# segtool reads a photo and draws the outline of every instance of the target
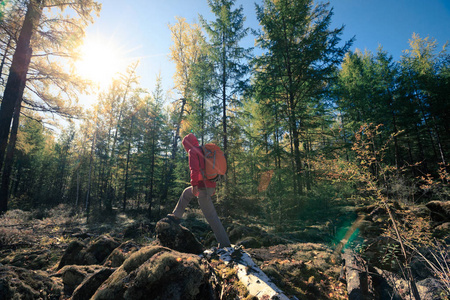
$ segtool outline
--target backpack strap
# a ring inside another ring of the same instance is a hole
[[[203,154],[204,168],[200,168],[200,170],[202,177],[203,180],[207,180],[205,176],[206,159],[206,152],[207,150],[205,146],[204,145],[200,146],[201,149]]]

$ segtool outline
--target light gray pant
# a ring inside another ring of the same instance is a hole
[[[203,213],[205,217],[212,229],[218,242],[220,248],[225,247],[230,247],[231,245],[227,234],[219,218],[212,202],[211,196],[214,194],[215,188],[199,188],[198,202]],[[178,202],[173,212],[176,217],[181,218],[186,208],[190,202],[195,196],[193,195],[192,186],[185,189],[180,197]]]

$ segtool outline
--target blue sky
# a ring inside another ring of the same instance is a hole
[[[156,76],[160,71],[163,81],[163,86],[166,91],[172,89],[172,77],[175,68],[168,58],[169,48],[172,44],[168,24],[175,24],[175,16],[184,17],[190,23],[198,21],[199,14],[212,21],[214,17],[210,12],[206,0],[98,0],[103,6],[100,16],[93,25],[89,26],[87,30],[88,36],[111,40],[113,44],[125,51],[127,58],[140,60],[138,71],[141,78],[141,86],[149,90],[154,90]],[[408,41],[414,32],[423,37],[429,36],[436,39],[440,48],[450,37],[450,0],[331,0],[330,5],[334,12],[332,27],[338,27],[345,24],[343,39],[347,40],[354,36],[355,40],[352,50],[358,49],[376,52],[379,44],[398,61],[403,51],[408,48]],[[258,25],[255,14],[254,3],[261,3],[261,0],[236,0],[236,5],[242,5],[247,19],[247,26],[256,29]],[[254,37],[250,36],[245,41],[245,45],[253,46]],[[178,96],[173,94],[173,99]]]

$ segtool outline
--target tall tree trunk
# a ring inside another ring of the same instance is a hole
[[[408,152],[409,158],[409,162],[412,166],[412,176],[414,177],[418,176],[416,167],[414,165],[414,160],[412,151],[411,140],[413,138],[410,138],[409,134],[406,134],[405,139],[406,137]]]
[[[446,165],[446,161],[444,153],[445,153],[444,148],[443,150],[443,145],[441,141],[441,137],[438,126],[436,121],[435,116],[432,116],[433,125],[436,136],[439,152],[440,157],[441,161],[444,166]]]
[[[417,103],[421,113],[422,121],[423,121],[430,140],[430,142],[435,158],[436,162],[438,159],[438,155],[437,151],[432,132],[432,129],[430,125],[428,120],[427,115],[423,106],[422,100],[420,96],[418,94],[418,89],[414,83],[413,84],[413,92]]]
[[[297,177],[295,171],[295,165],[294,154],[293,137],[291,125],[290,121],[289,124],[289,137],[290,155],[290,159],[292,170],[292,175],[293,191],[294,195],[297,195],[298,191]]]
[[[155,159],[155,155],[156,141],[155,137],[156,133],[152,135],[151,156],[151,162],[150,173],[151,171],[149,182],[149,192],[147,200],[148,205],[149,203],[148,213],[148,217],[151,218],[152,210],[153,195],[154,185],[154,175]],[[156,130],[156,118],[154,118],[153,125],[153,130]]]
[[[391,111],[393,124],[394,143],[395,155],[395,161],[396,169],[399,170],[400,168],[400,156],[399,151],[398,138],[397,136],[398,132],[396,116],[396,115],[393,108]],[[390,104],[392,105],[392,101]]]
[[[18,195],[20,183],[22,178],[22,165],[19,160],[16,167],[15,178],[14,186],[12,187],[11,188],[11,195]]]
[[[133,115],[131,118],[129,137],[127,151],[126,163],[125,174],[124,190],[123,199],[123,204],[122,208],[124,212],[126,208],[127,196],[128,182],[129,174],[128,170],[129,168],[130,156],[131,146],[132,134],[134,117]]]
[[[295,109],[293,95],[289,95],[289,121],[291,129],[292,137],[292,143],[294,159],[294,189],[298,194],[302,194],[301,177],[301,163],[300,150],[299,135],[296,117],[295,114]]]
[[[227,126],[227,117],[226,110],[227,106],[226,101],[226,80],[227,79],[223,78],[224,82],[221,84],[223,84],[222,93],[222,116],[223,136],[223,151],[226,159],[227,157],[228,159],[228,145]]]
[[[18,107],[16,106],[11,132],[4,164],[4,169],[3,169],[1,185],[0,190],[0,213],[6,212],[9,198],[9,187],[10,179],[12,171],[14,151],[15,149],[15,145],[17,137],[17,132],[19,123],[20,107],[20,103],[18,100]]]
[[[91,184],[92,172],[93,164],[94,154],[96,139],[97,130],[95,130],[94,133],[93,138],[90,155],[89,169],[88,180],[88,185],[87,189],[85,205],[85,209],[87,213],[87,218],[89,221],[90,205],[90,196],[91,188],[92,182]],[[96,121],[93,126],[97,126]]]
[[[124,105],[125,101],[126,103],[127,96],[132,84],[132,75],[136,71],[134,70],[132,74],[127,78],[125,90],[119,104],[118,103],[119,109],[119,113],[114,134],[113,141],[110,151],[109,160],[107,168],[107,189],[106,187],[108,200],[106,204],[106,209],[110,211],[112,210],[112,205],[113,199],[110,198],[115,198],[114,188],[113,186],[114,172],[112,172],[114,160],[114,154],[118,138],[119,129],[123,115]],[[116,163],[117,165],[117,160]]]
[[[294,154],[295,169],[293,171],[295,172],[294,179],[294,190],[296,190],[296,194],[302,192],[301,179],[301,162],[299,146],[300,146],[299,139],[299,135],[297,123],[296,112],[296,108],[297,106],[295,94],[293,90],[294,84],[293,66],[291,56],[291,49],[289,46],[285,48],[284,58],[284,62],[286,69],[286,73],[287,81],[285,84],[286,93],[288,105],[288,117],[291,129]],[[286,22],[284,14],[282,18],[283,26],[283,38],[286,45],[290,45],[290,37],[288,32]]]
[[[228,77],[227,68],[227,51],[225,38],[225,34],[222,32],[222,76],[221,80],[222,90],[222,116],[223,138],[223,150],[225,158],[228,162],[229,157],[228,156],[228,141],[227,112],[227,95],[226,91],[227,83],[227,75]],[[230,192],[230,188],[226,180],[224,183],[225,201],[229,199]]]
[[[0,213],[7,212],[7,207],[9,195],[9,187],[12,170],[14,154],[15,146],[17,138],[17,134],[19,125],[21,105],[22,102],[20,98],[16,103],[14,111],[14,116],[9,142],[5,159],[0,190]],[[29,64],[31,57],[32,52],[31,48],[28,48],[25,64]],[[22,96],[26,83],[26,79],[21,82],[19,92]]]
[[[171,155],[171,159],[169,162],[169,166],[168,171],[166,174],[166,183],[165,187],[163,191],[163,197],[167,199],[169,185],[167,184],[172,182],[173,172],[175,165],[175,160],[178,149],[178,141],[181,125],[182,120],[184,113],[186,102],[186,98],[182,97],[184,98],[179,99],[182,101],[179,115],[176,126],[176,131],[173,138],[172,151]]]
[[[76,196],[75,209],[78,210],[79,197],[80,187],[80,163],[77,168],[77,172],[76,170],[77,176],[77,181]]]
[[[342,131],[344,146],[346,158],[347,163],[349,160],[349,153],[347,145],[349,144],[349,141],[347,140],[345,127],[344,116],[342,112],[341,113],[341,121]]]
[[[201,97],[201,129],[202,127],[201,134],[201,144],[204,145],[205,126],[205,110],[204,106],[205,98],[203,94]]]
[[[30,46],[31,37],[40,18],[42,13],[41,0],[30,0],[28,4],[27,11],[17,44],[11,65],[9,74],[0,109],[0,171],[3,166],[3,160],[8,141],[8,137],[10,132],[10,127],[16,101],[21,101],[23,94],[23,90],[22,85],[25,85],[26,76],[29,66],[29,60],[27,57]]]
[[[185,108],[186,102],[186,98],[182,98],[180,99],[182,102],[180,112],[177,122],[176,126],[176,131],[173,139],[172,150],[172,161],[176,160],[175,159],[178,148],[178,139],[180,131],[181,125],[182,120]],[[172,167],[173,169],[173,164]]]
[[[417,145],[419,149],[419,160],[424,163],[423,164],[425,172],[428,173],[428,162],[427,164],[424,148],[421,139],[421,137],[419,129],[417,124],[414,124],[415,128],[414,127],[417,141]]]

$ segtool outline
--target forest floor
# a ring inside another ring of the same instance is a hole
[[[344,243],[356,244],[355,238],[361,242],[363,238],[358,236],[359,228],[352,227],[357,218],[354,208],[344,206],[333,212],[329,212],[326,217],[319,217],[314,215],[298,224],[285,225],[282,232],[250,216],[224,220],[232,243],[242,246],[258,265],[286,295],[300,299],[347,299],[347,290],[342,278],[342,268],[341,251]],[[87,222],[86,217],[71,214],[69,209],[63,205],[49,210],[36,212],[26,212],[19,210],[12,210],[0,218],[0,280],[20,280],[25,281],[21,288],[9,289],[18,292],[28,286],[31,299],[58,299],[36,282],[30,276],[20,275],[18,269],[31,270],[42,276],[50,278],[52,282],[47,284],[47,288],[54,291],[60,289],[65,298],[69,297],[61,286],[61,280],[53,275],[57,272],[58,265],[71,242],[80,241],[88,245],[101,236],[109,236],[119,244],[130,240],[141,248],[154,243],[155,222],[148,221],[140,211],[131,211],[126,214],[118,212],[115,216],[100,222]],[[193,209],[188,211],[182,225],[189,229],[206,248],[216,246],[214,237],[198,209]],[[376,254],[372,254],[375,261],[380,259]],[[0,288],[0,297],[5,296]],[[232,299],[226,296],[222,299]]]

